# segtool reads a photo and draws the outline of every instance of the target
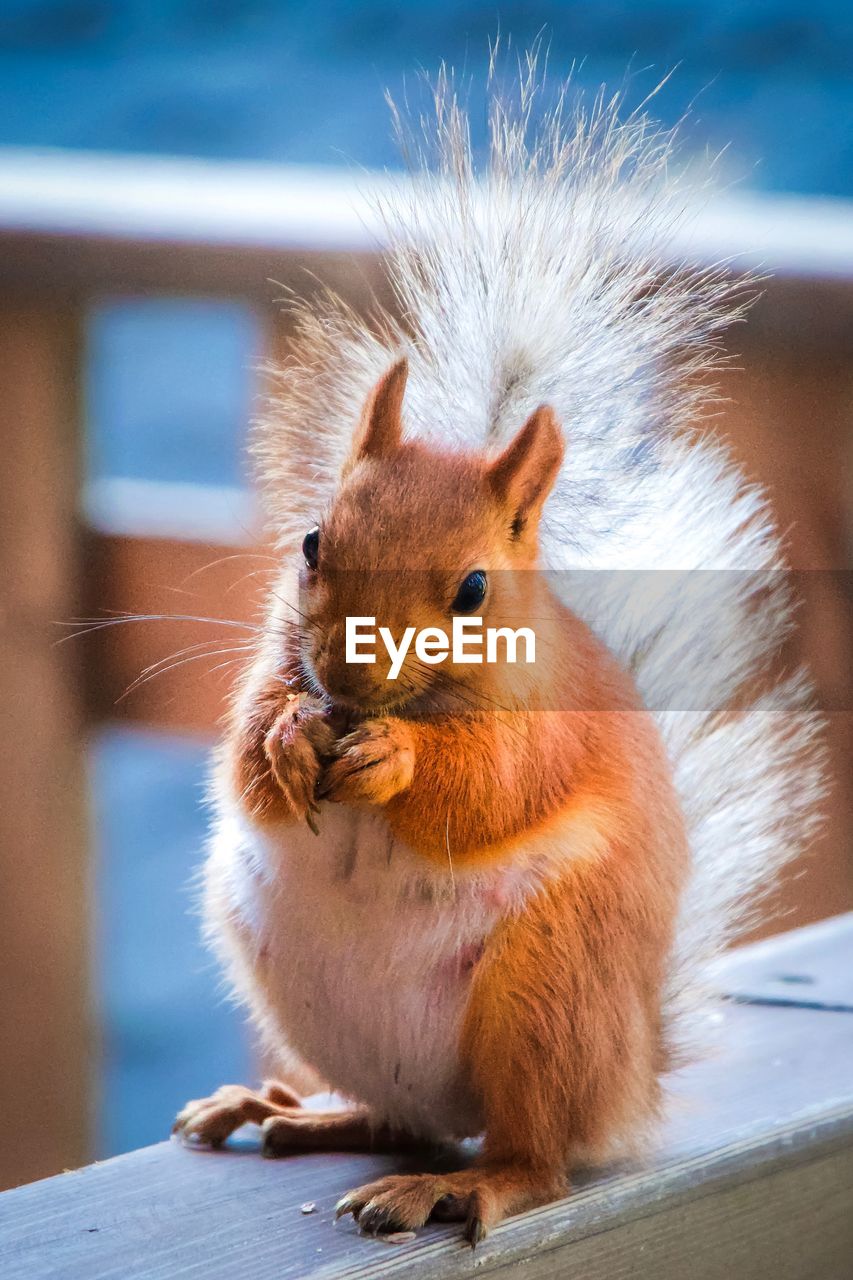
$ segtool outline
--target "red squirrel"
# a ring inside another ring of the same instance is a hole
[[[259,450],[280,537],[281,567],[262,640],[235,696],[215,778],[216,825],[206,872],[206,929],[274,1055],[305,1063],[352,1105],[313,1112],[286,1085],[228,1086],[182,1110],[175,1127],[188,1141],[217,1145],[246,1120],[262,1124],[264,1152],[417,1148],[425,1142],[483,1136],[479,1155],[456,1172],[394,1174],[346,1193],[337,1207],[370,1233],[416,1229],[432,1218],[460,1220],[472,1245],[506,1217],[567,1194],[572,1166],[630,1148],[651,1128],[661,1109],[661,1077],[673,1055],[671,1016],[691,955],[698,963],[727,937],[737,904],[771,868],[753,787],[757,776],[789,781],[777,719],[790,731],[797,694],[775,689],[772,704],[728,711],[734,674],[749,674],[772,645],[767,623],[747,623],[753,570],[775,562],[775,540],[714,449],[677,438],[677,387],[692,411],[695,365],[675,369],[674,343],[712,329],[709,299],[663,272],[655,305],[638,301],[648,268],[619,260],[625,203],[604,199],[635,181],[625,134],[588,122],[560,149],[523,150],[524,124],[493,131],[491,180],[498,188],[483,224],[468,221],[477,181],[455,104],[440,126],[452,165],[417,209],[422,257],[402,238],[391,268],[409,325],[382,340],[331,301],[305,314],[282,396]],[[545,568],[635,566],[656,546],[655,567],[732,567],[742,549],[742,581],[720,587],[722,615],[612,620],[605,582],[556,587]],[[536,633],[535,662],[430,663],[409,647],[394,680],[380,651],[374,664],[346,661],[346,619],[372,617],[396,638],[407,628],[446,630],[458,615]],[[691,715],[674,702],[652,709],[651,695],[683,696],[716,626],[733,636],[724,669]],[[804,771],[786,810],[790,848],[811,797]],[[709,859],[748,813],[753,824],[738,848]],[[601,224],[591,227],[574,189],[579,184],[595,198]],[[689,670],[679,686],[671,644],[678,638]],[[594,162],[585,129],[598,129],[606,162]],[[638,361],[637,329],[658,364]],[[565,126],[548,121],[552,144]]]

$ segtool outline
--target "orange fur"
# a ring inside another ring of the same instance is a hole
[[[341,1205],[370,1230],[416,1226],[433,1214],[465,1218],[472,1243],[503,1216],[562,1194],[573,1158],[610,1149],[655,1117],[659,1074],[666,1060],[661,1024],[661,989],[687,857],[684,828],[663,748],[629,676],[582,622],[560,604],[537,569],[537,520],[563,456],[562,441],[552,410],[540,407],[499,457],[452,454],[403,440],[400,414],[406,366],[398,362],[369,397],[337,498],[322,522],[318,567],[303,571],[299,625],[290,627],[278,653],[261,654],[237,705],[226,748],[247,814],[259,823],[305,820],[319,801],[380,807],[394,833],[436,867],[478,868],[509,860],[531,835],[571,832],[571,845],[552,856],[547,880],[520,911],[503,916],[476,958],[459,1049],[465,1072],[486,1117],[484,1153],[473,1169],[454,1175],[390,1178],[353,1193]],[[543,660],[530,667],[497,664],[445,670],[406,660],[400,681],[387,682],[382,664],[352,668],[343,661],[344,617],[371,613],[394,629],[441,624],[460,579],[477,566],[489,571],[490,592],[482,611],[491,626],[534,624]]]

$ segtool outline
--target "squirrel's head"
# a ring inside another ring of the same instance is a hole
[[[338,490],[319,525],[305,532],[300,594],[302,663],[306,673],[336,704],[364,714],[414,704],[427,709],[449,700],[462,709],[466,688],[494,686],[495,673],[484,666],[428,661],[417,653],[412,637],[396,677],[388,678],[394,663],[385,643],[377,637],[374,663],[346,661],[347,619],[374,619],[373,629],[387,628],[396,649],[412,627],[417,635],[430,627],[451,636],[454,617],[482,618],[484,628],[531,626],[525,615],[536,595],[533,570],[538,562],[538,527],[542,509],[562,463],[564,443],[553,409],[543,405],[532,413],[509,444],[499,454],[451,452],[403,438],[402,412],[408,365],[400,358],[379,381],[367,398]]]

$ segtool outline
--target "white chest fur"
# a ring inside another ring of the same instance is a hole
[[[235,969],[249,966],[254,978],[247,993],[257,986],[278,1034],[334,1088],[370,1105],[380,1117],[427,1134],[462,1136],[480,1131],[482,1119],[465,1081],[457,1047],[474,964],[495,923],[525,893],[521,878],[504,868],[469,876],[431,867],[427,861],[395,840],[380,814],[324,804],[319,820],[320,837],[300,824],[259,832],[229,807],[217,826],[208,867],[208,905],[215,916],[225,912],[241,952]]]

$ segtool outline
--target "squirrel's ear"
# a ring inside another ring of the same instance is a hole
[[[519,537],[531,520],[537,517],[554,483],[564,457],[564,441],[554,410],[549,405],[541,405],[532,413],[516,436],[500,455],[489,464],[487,471],[488,482],[496,497],[511,510],[513,535]]]
[[[403,356],[381,377],[370,393],[364,406],[359,425],[354,438],[353,448],[345,469],[347,471],[360,459],[388,457],[399,447],[402,435],[402,404],[408,373],[408,360]]]

